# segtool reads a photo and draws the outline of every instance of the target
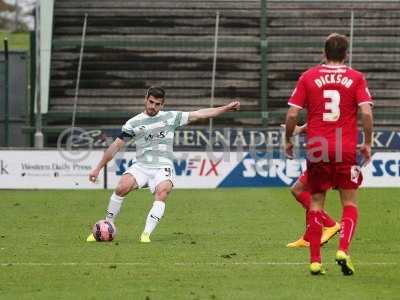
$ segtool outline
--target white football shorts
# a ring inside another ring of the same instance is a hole
[[[170,167],[150,168],[146,168],[139,165],[135,163],[126,170],[123,174],[131,174],[135,178],[139,188],[149,187],[151,192],[154,193],[157,185],[164,181],[169,180],[174,187],[176,181],[174,168]]]

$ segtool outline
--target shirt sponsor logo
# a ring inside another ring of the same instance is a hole
[[[146,142],[153,140],[156,138],[157,138],[161,139],[166,137],[166,133],[167,132],[161,131],[156,135],[152,134],[147,135],[144,137]]]

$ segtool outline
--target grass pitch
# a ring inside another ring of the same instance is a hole
[[[400,294],[399,252],[400,189],[362,189],[359,196],[360,216],[359,226],[351,250],[357,273],[352,277],[344,277],[333,262],[337,244],[337,237],[323,248],[324,263],[327,268],[327,276],[314,277],[308,274],[308,250],[285,248],[286,243],[295,240],[303,232],[304,212],[291,196],[288,189],[259,189],[175,190],[170,196],[164,218],[152,236],[152,244],[139,244],[138,239],[144,225],[144,221],[153,200],[147,190],[131,193],[126,199],[116,224],[118,233],[115,241],[108,243],[86,243],[85,239],[93,223],[104,216],[110,191],[0,191],[1,226],[0,243],[0,299],[256,299],[397,299]],[[330,192],[327,209],[337,219],[341,214],[336,192]]]

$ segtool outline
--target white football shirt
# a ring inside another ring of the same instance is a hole
[[[189,112],[173,111],[159,111],[157,115],[153,116],[149,116],[145,113],[141,113],[130,119],[123,125],[122,130],[124,132],[131,136],[135,140],[136,148],[136,159],[138,164],[144,167],[151,168],[173,167],[173,161],[174,157],[173,152],[173,146],[175,130],[176,128],[187,124],[189,120]]]

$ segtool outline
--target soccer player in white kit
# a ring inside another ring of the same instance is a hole
[[[95,182],[101,170],[125,144],[127,140],[134,139],[136,146],[136,162],[125,171],[110,199],[106,216],[107,221],[114,223],[125,197],[131,191],[148,185],[154,197],[153,205],[148,214],[143,232],[140,237],[140,241],[144,243],[150,242],[150,236],[164,214],[166,200],[175,183],[175,178],[173,160],[173,149],[174,133],[176,128],[201,119],[206,119],[218,116],[222,113],[239,110],[240,102],[234,101],[224,106],[212,108],[207,108],[189,112],[173,111],[162,111],[165,101],[165,91],[160,87],[150,87],[147,91],[145,97],[145,111],[130,119],[122,126],[122,130],[120,134],[104,153],[103,157],[96,167],[89,174],[89,180]],[[87,238],[87,242],[96,241],[92,233]]]

